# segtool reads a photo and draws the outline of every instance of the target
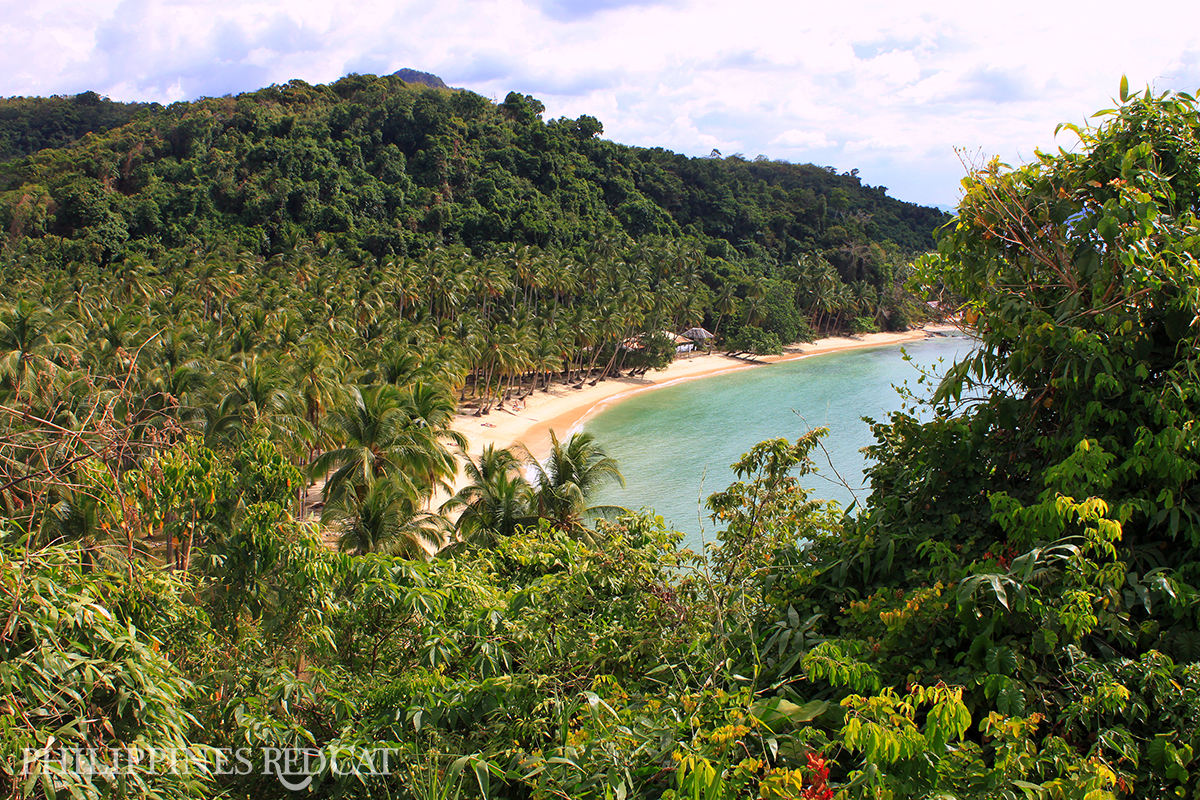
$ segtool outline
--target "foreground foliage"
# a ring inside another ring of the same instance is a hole
[[[812,631],[836,657],[826,675],[833,687],[944,685],[961,687],[974,734],[952,752],[895,750],[880,764],[867,748],[846,777],[905,797],[945,791],[955,796],[1191,796],[1199,789],[1192,760],[1199,685],[1196,606],[1197,522],[1197,262],[1196,179],[1200,164],[1200,119],[1190,96],[1147,94],[1123,98],[1097,129],[1073,129],[1083,143],[1076,153],[1040,154],[1037,162],[1014,170],[992,161],[967,177],[958,220],[944,231],[937,256],[924,262],[924,280],[965,301],[967,322],[980,339],[977,351],[946,372],[933,398],[928,423],[902,412],[877,429],[871,494],[861,515],[842,532],[781,554],[787,566],[765,588],[776,618],[815,616]]]

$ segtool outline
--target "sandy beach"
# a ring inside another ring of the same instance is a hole
[[[737,358],[718,353],[684,355],[677,358],[663,371],[651,372],[637,378],[608,379],[578,390],[557,383],[547,392],[539,389],[526,399],[524,409],[513,411],[508,404],[503,410],[493,409],[490,414],[478,418],[472,411],[456,415],[452,427],[467,438],[469,455],[476,456],[489,444],[505,448],[520,443],[539,459],[549,452],[550,430],[563,439],[589,416],[631,394],[682,381],[697,379],[734,370],[755,368],[774,363],[853,349],[897,344],[925,339],[938,333],[958,330],[953,325],[927,327],[904,332],[867,334],[855,337],[830,337],[788,347],[783,355],[748,358]],[[468,483],[460,471],[455,490]]]

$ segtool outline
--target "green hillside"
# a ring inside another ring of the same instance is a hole
[[[882,189],[821,167],[741,159],[693,159],[659,149],[634,148],[601,139],[602,124],[594,118],[543,120],[539,101],[513,93],[498,105],[468,91],[435,89],[392,78],[353,75],[324,87],[296,81],[246,94],[159,107],[84,105],[83,98],[9,101],[0,110],[12,153],[59,146],[0,167],[0,222],[13,238],[48,239],[69,259],[110,261],[124,256],[229,241],[254,255],[269,256],[294,237],[332,242],[352,257],[413,254],[437,246],[460,243],[479,255],[502,243],[572,250],[602,235],[696,237],[715,257],[786,261],[804,252],[827,251],[850,279],[869,278],[883,256],[859,251],[876,242],[906,254],[932,247],[932,229],[944,219],[939,211],[889,199]],[[81,108],[97,108],[92,118],[66,115]],[[64,146],[86,128],[97,135]]]
[[[9,161],[48,148],[56,148],[68,145],[91,133],[101,134],[126,124],[140,112],[157,106],[157,104],[115,102],[101,97],[94,92],[85,92],[74,96],[57,96],[49,98],[23,97],[0,98],[0,162]]]

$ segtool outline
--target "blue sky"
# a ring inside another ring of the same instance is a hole
[[[438,74],[448,83],[500,101],[512,89],[543,100],[547,117],[592,115],[604,122],[606,138],[703,156],[712,150],[859,170],[863,180],[907,201],[953,206],[965,166],[995,156],[1014,164],[1031,159],[1035,148],[1072,147],[1072,134],[1053,135],[1057,122],[1084,123],[1091,113],[1110,105],[1123,73],[1135,88],[1200,90],[1200,12],[1194,2],[1147,2],[1108,13],[1097,4],[1020,0],[1001,6],[930,0],[834,0],[822,2],[679,0],[478,0],[324,2],[259,0],[71,0],[0,1],[0,96],[70,94],[90,89],[120,100],[172,101],[246,91],[295,78],[322,84],[351,72],[389,73],[405,66]]]

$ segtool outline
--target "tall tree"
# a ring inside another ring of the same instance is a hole
[[[77,349],[73,341],[79,331],[79,327],[63,314],[21,298],[14,304],[0,311],[0,384],[20,399],[29,401],[38,393],[36,387],[38,376],[52,377],[59,371],[61,357]]]
[[[460,512],[457,528],[464,540],[474,544],[490,544],[498,538],[510,536],[522,525],[528,524],[537,518],[530,513],[533,499],[532,489],[521,473],[523,462],[512,451],[489,444],[482,451],[477,459],[464,458],[464,471],[471,481],[442,506],[443,513]]]
[[[453,399],[444,391],[417,384],[412,390],[404,391],[388,385],[351,389],[349,406],[332,414],[333,435],[342,445],[328,450],[313,461],[309,469],[314,477],[328,476],[324,490],[327,503],[340,501],[344,494],[354,494],[360,501],[374,483],[386,476],[414,497],[426,499],[456,473],[457,465],[447,445],[462,442],[461,436],[448,430],[448,423],[453,414]]]
[[[361,555],[371,552],[381,552],[424,559],[445,544],[450,523],[441,515],[422,510],[423,499],[414,495],[400,482],[386,478],[374,482],[361,494],[346,492],[325,507],[322,513],[322,525],[337,531],[339,548]]]
[[[624,479],[617,464],[596,441],[592,434],[585,432],[574,433],[566,442],[561,442],[551,430],[551,450],[544,464],[534,459],[529,459],[535,474],[535,504],[538,515],[564,530],[580,530],[586,514],[607,514],[621,511],[617,506],[588,506],[589,501],[601,487],[608,483],[617,482],[624,486]]]

